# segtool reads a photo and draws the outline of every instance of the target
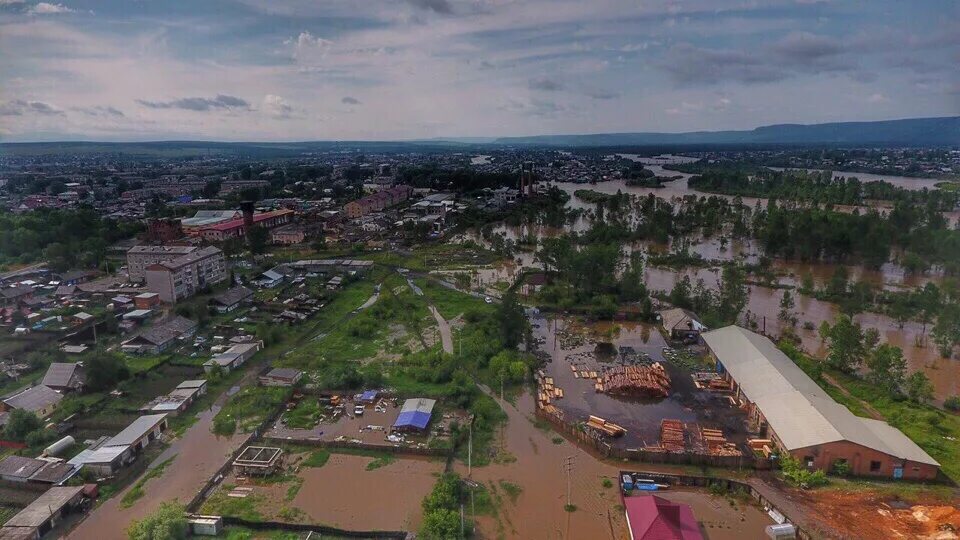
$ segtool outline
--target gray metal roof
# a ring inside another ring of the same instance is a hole
[[[105,447],[128,446],[133,444],[156,427],[166,416],[166,414],[140,416],[119,433],[102,445]]]
[[[723,366],[738,384],[745,397],[758,406],[780,440],[789,451],[844,440],[894,456],[920,463],[939,465],[936,461],[900,431],[883,422],[855,416],[844,406],[835,401],[767,338],[738,326],[730,326],[702,334],[703,339]]]
[[[431,413],[436,403],[436,400],[424,398],[413,398],[405,400],[400,412],[416,412]]]
[[[70,386],[70,382],[76,373],[80,377],[79,365],[75,363],[65,363],[55,362],[50,364],[48,369],[44,376],[41,384],[51,387],[65,387]]]
[[[0,461],[0,476],[27,479],[48,463],[44,461],[32,458],[14,455],[9,455]]]
[[[252,290],[242,286],[239,286],[228,289],[211,300],[225,306],[231,306],[253,296],[253,292]]]
[[[192,331],[197,327],[197,323],[193,321],[180,316],[175,316],[170,319],[152,326],[146,329],[133,338],[123,343],[127,343],[138,339],[146,340],[146,341],[155,345],[162,345]]]
[[[5,527],[38,527],[47,521],[50,517],[52,512],[58,511],[72,501],[85,488],[82,486],[73,486],[69,487],[52,487],[41,495],[36,500],[5,523]]]
[[[63,399],[62,395],[49,387],[42,385],[37,385],[12,396],[3,401],[9,406],[15,409],[24,409],[32,412],[36,412],[54,403],[57,403]]]

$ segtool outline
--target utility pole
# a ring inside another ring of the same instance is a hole
[[[462,503],[461,502],[460,509],[460,518],[461,532],[460,537],[463,538],[465,537],[465,531],[464,512],[464,508]]]
[[[469,426],[468,451],[468,478],[472,476],[472,417]],[[472,497],[472,489],[471,491],[471,499]]]
[[[573,456],[567,456],[565,460],[565,468],[567,475],[567,507],[571,506],[571,474],[573,467]]]

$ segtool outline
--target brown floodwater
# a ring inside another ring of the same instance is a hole
[[[144,487],[145,495],[129,508],[122,508],[120,503],[125,493],[131,489],[132,485],[114,496],[96,509],[65,537],[78,540],[125,540],[127,536],[125,531],[134,520],[141,519],[156,510],[162,502],[176,500],[185,503],[191,500],[204,484],[223,464],[236,449],[247,439],[247,435],[236,435],[229,437],[218,437],[211,432],[213,418],[220,407],[214,407],[198,414],[199,420],[185,432],[183,436],[172,443],[151,465],[156,465],[174,457],[166,469],[159,477],[149,480]]]
[[[374,458],[334,453],[322,468],[303,467],[298,474],[305,481],[291,505],[304,511],[313,523],[320,523],[348,530],[395,530],[418,531],[422,517],[421,501],[432,489],[444,467],[444,462],[435,459],[403,457],[370,471],[365,469]]]
[[[625,540],[629,537],[616,488],[602,488],[604,477],[616,484],[618,469],[613,465],[602,462],[582,449],[563,439],[559,445],[551,439],[557,437],[553,432],[537,429],[532,422],[534,402],[532,395],[526,392],[517,398],[516,405],[507,403],[503,407],[509,418],[499,442],[514,461],[473,468],[471,478],[489,488],[495,487],[503,500],[496,518],[479,517],[480,538],[533,539],[597,539]],[[565,512],[567,479],[564,467],[568,457],[572,460],[571,485],[571,502],[578,508],[573,512]],[[521,490],[515,501],[510,500],[500,482],[514,483]],[[456,471],[467,477],[467,466],[458,461]]]

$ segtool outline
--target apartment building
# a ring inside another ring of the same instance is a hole
[[[146,276],[145,272],[147,267],[157,264],[174,260],[199,250],[197,246],[164,246],[143,245],[135,246],[127,251],[127,262],[129,278],[133,281],[143,281]]]
[[[224,281],[227,277],[225,259],[222,251],[214,246],[202,248],[172,260],[160,262],[147,267],[145,271],[147,286],[149,290],[158,294],[162,302],[173,303],[193,295],[198,290]]]

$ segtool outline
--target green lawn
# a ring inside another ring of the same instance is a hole
[[[228,435],[238,431],[246,433],[252,432],[272,413],[277,410],[290,394],[290,390],[286,388],[262,387],[246,387],[230,398],[214,419],[213,429],[216,434]]]
[[[443,317],[448,320],[470,311],[475,311],[485,315],[493,313],[495,306],[487,304],[481,299],[468,294],[459,292],[438,284],[431,280],[418,279],[414,281],[423,291],[428,300],[435,306]]]

